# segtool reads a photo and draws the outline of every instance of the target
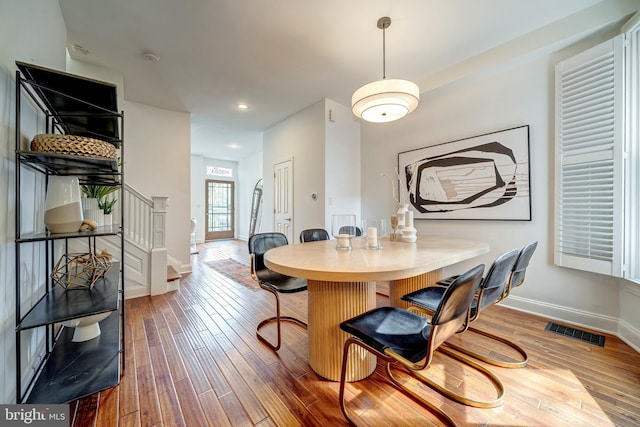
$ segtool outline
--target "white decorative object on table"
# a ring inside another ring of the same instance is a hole
[[[407,189],[402,187],[402,181],[397,167],[395,170],[396,178],[395,182],[389,175],[383,173],[380,175],[387,177],[391,183],[393,199],[398,203],[398,207],[395,220],[392,218],[394,233],[390,236],[390,240],[402,240],[404,234],[402,230],[405,226],[405,217],[408,210],[409,204],[406,203],[408,194]],[[396,198],[396,193],[395,186],[398,185],[398,195]],[[413,186],[413,180],[409,182],[409,186]]]
[[[382,249],[382,245],[380,243],[380,238],[386,235],[386,221],[383,219],[366,219],[362,221],[362,226],[366,233],[366,241],[365,248],[370,249],[377,250]]]
[[[408,204],[404,203],[400,203],[396,214],[398,219],[397,233],[402,234],[402,231],[405,226],[406,220],[406,215],[405,215],[408,210]]]
[[[334,214],[332,217],[332,235],[336,238],[337,242],[336,249],[341,250],[351,250],[351,239],[357,235],[356,218],[356,214]]]
[[[414,222],[413,211],[408,210],[405,214],[405,225],[402,229],[402,241],[407,242],[415,242],[417,239],[417,230],[414,226]]]

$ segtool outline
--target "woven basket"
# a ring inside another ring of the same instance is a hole
[[[115,146],[107,142],[92,138],[74,135],[60,134],[37,134],[31,143],[31,151],[48,152],[86,157],[96,157],[115,158],[116,153]]]

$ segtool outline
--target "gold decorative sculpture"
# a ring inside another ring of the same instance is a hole
[[[85,253],[75,253],[65,254],[61,256],[51,274],[51,277],[54,282],[66,289],[91,289],[98,279],[103,278],[111,266],[112,255],[105,249],[99,255],[93,252]]]

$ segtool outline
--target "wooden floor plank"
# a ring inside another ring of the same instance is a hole
[[[219,400],[213,391],[210,390],[199,395],[198,398],[200,405],[207,419],[207,425],[223,427],[231,427],[232,425]]]
[[[211,260],[233,259],[248,265],[247,243],[230,240],[200,245],[198,254],[192,256],[192,273],[181,278],[180,290],[165,295],[127,300],[125,370],[119,386],[71,403],[72,426],[139,427],[184,425],[191,426],[347,426],[338,403],[338,384],[319,377],[308,366],[307,336],[304,330],[288,324],[283,325],[283,345],[275,354],[255,338],[255,328],[259,321],[275,313],[274,297],[264,290],[245,287],[203,264]],[[502,380],[506,389],[504,406],[491,409],[471,408],[449,400],[406,374],[399,373],[399,379],[451,415],[459,426],[515,427],[584,426],[626,427],[640,425],[640,355],[617,337],[608,335],[603,348],[545,331],[548,319],[496,306],[485,310],[474,326],[511,340],[524,348],[531,360],[525,369],[506,369],[484,364]],[[435,417],[393,386],[387,379],[383,364],[379,363],[373,376],[349,385],[346,394],[350,411],[361,426],[440,425]],[[479,394],[488,393],[485,382],[443,355],[437,354],[428,373],[464,393]],[[497,357],[516,357],[514,353],[476,334],[466,333],[454,337],[451,341]],[[306,292],[283,297],[283,312],[306,319]],[[386,306],[388,299],[379,293],[376,303]],[[265,327],[265,335],[275,338],[275,328]]]
[[[99,393],[98,410],[96,414],[96,425],[103,426],[114,426],[118,424],[119,420],[119,387],[114,387]]]

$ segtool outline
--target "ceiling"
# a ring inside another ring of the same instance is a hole
[[[375,26],[379,17],[390,16],[393,22],[386,32],[386,76],[422,82],[431,75],[601,2],[596,0],[306,0],[59,0],[67,31],[69,53],[75,59],[100,65],[121,72],[124,77],[124,96],[128,100],[166,109],[190,113],[192,118],[192,153],[218,159],[237,160],[261,150],[261,132],[324,97],[349,106],[352,93],[363,84],[382,78],[382,31]],[[151,62],[142,55],[150,51],[160,57],[159,62]],[[237,106],[241,101],[249,106],[242,112]],[[87,52],[81,53],[72,45],[80,46]]]

